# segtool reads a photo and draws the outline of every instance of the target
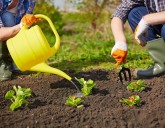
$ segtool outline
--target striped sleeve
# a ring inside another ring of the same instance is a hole
[[[117,7],[116,11],[112,14],[111,18],[115,17],[119,17],[123,22],[124,24],[126,22],[128,15],[128,14],[132,8],[134,8],[136,6],[144,5],[144,1],[142,0],[135,0],[137,1],[133,0],[123,0],[121,4]]]
[[[29,5],[28,9],[26,13],[32,14],[33,12],[34,6],[35,8],[36,0],[29,0]]]
[[[0,16],[0,28],[4,27],[4,25]]]
[[[0,3],[0,28],[3,27],[4,27],[1,17],[1,13],[3,12],[3,4],[1,0]]]

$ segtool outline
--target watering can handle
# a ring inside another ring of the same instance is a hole
[[[60,38],[58,33],[55,27],[49,17],[46,16],[41,14],[36,14],[35,17],[37,18],[41,18],[47,20],[47,21],[49,24],[52,30],[55,35],[56,39],[56,41],[53,47],[52,47],[54,52],[56,52],[54,54],[59,50],[60,46]]]

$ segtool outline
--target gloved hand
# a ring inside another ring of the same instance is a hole
[[[135,30],[134,35],[134,37],[139,45],[144,46],[145,46],[147,42],[146,38],[147,34],[147,31],[149,26],[143,18],[142,18],[139,23]]]
[[[24,25],[28,27],[30,26],[34,23],[36,23],[39,19],[40,18],[36,18],[33,14],[26,14],[26,16],[25,14],[21,20],[22,27]]]
[[[111,51],[112,58],[113,57],[116,61],[117,63],[114,65],[119,66],[121,63],[122,65],[122,62],[126,63],[127,50],[128,48],[127,47],[127,43],[123,42],[116,42],[114,46]]]

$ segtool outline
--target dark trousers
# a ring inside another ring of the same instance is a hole
[[[144,15],[145,16],[147,13],[148,15],[148,12],[146,8],[147,7],[141,6],[139,6],[134,8],[129,12],[128,17],[128,23],[129,23],[131,27],[133,32],[134,32],[136,27]],[[158,25],[152,26],[150,25],[148,30],[147,41],[150,41],[155,39],[161,37],[165,40],[165,24],[160,24],[162,25]]]

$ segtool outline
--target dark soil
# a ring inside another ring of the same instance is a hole
[[[85,98],[83,98],[84,102],[84,107],[80,108],[69,107],[65,105],[66,100],[70,95],[74,95],[76,91],[75,87],[71,83],[65,79],[56,75],[50,75],[42,74],[35,76],[26,75],[22,75],[10,81],[1,82],[0,89],[0,128],[66,128],[165,128],[165,77],[157,77],[150,79],[145,80],[145,83],[148,88],[144,91],[140,92],[131,92],[126,89],[127,83],[123,85],[118,80],[116,71],[110,71],[96,70],[94,71],[82,72],[77,74],[69,73],[68,74],[73,77],[82,78],[82,76],[86,80],[91,79],[96,82],[96,86],[93,91],[92,95]],[[12,112],[9,108],[11,102],[4,99],[4,96],[7,91],[12,88],[13,85],[18,85],[22,87],[31,88],[34,94],[27,100],[30,102],[29,106],[25,106]],[[119,99],[123,98],[127,98],[135,94],[139,95],[142,103],[140,107],[135,106],[131,108],[126,105],[119,102]]]

